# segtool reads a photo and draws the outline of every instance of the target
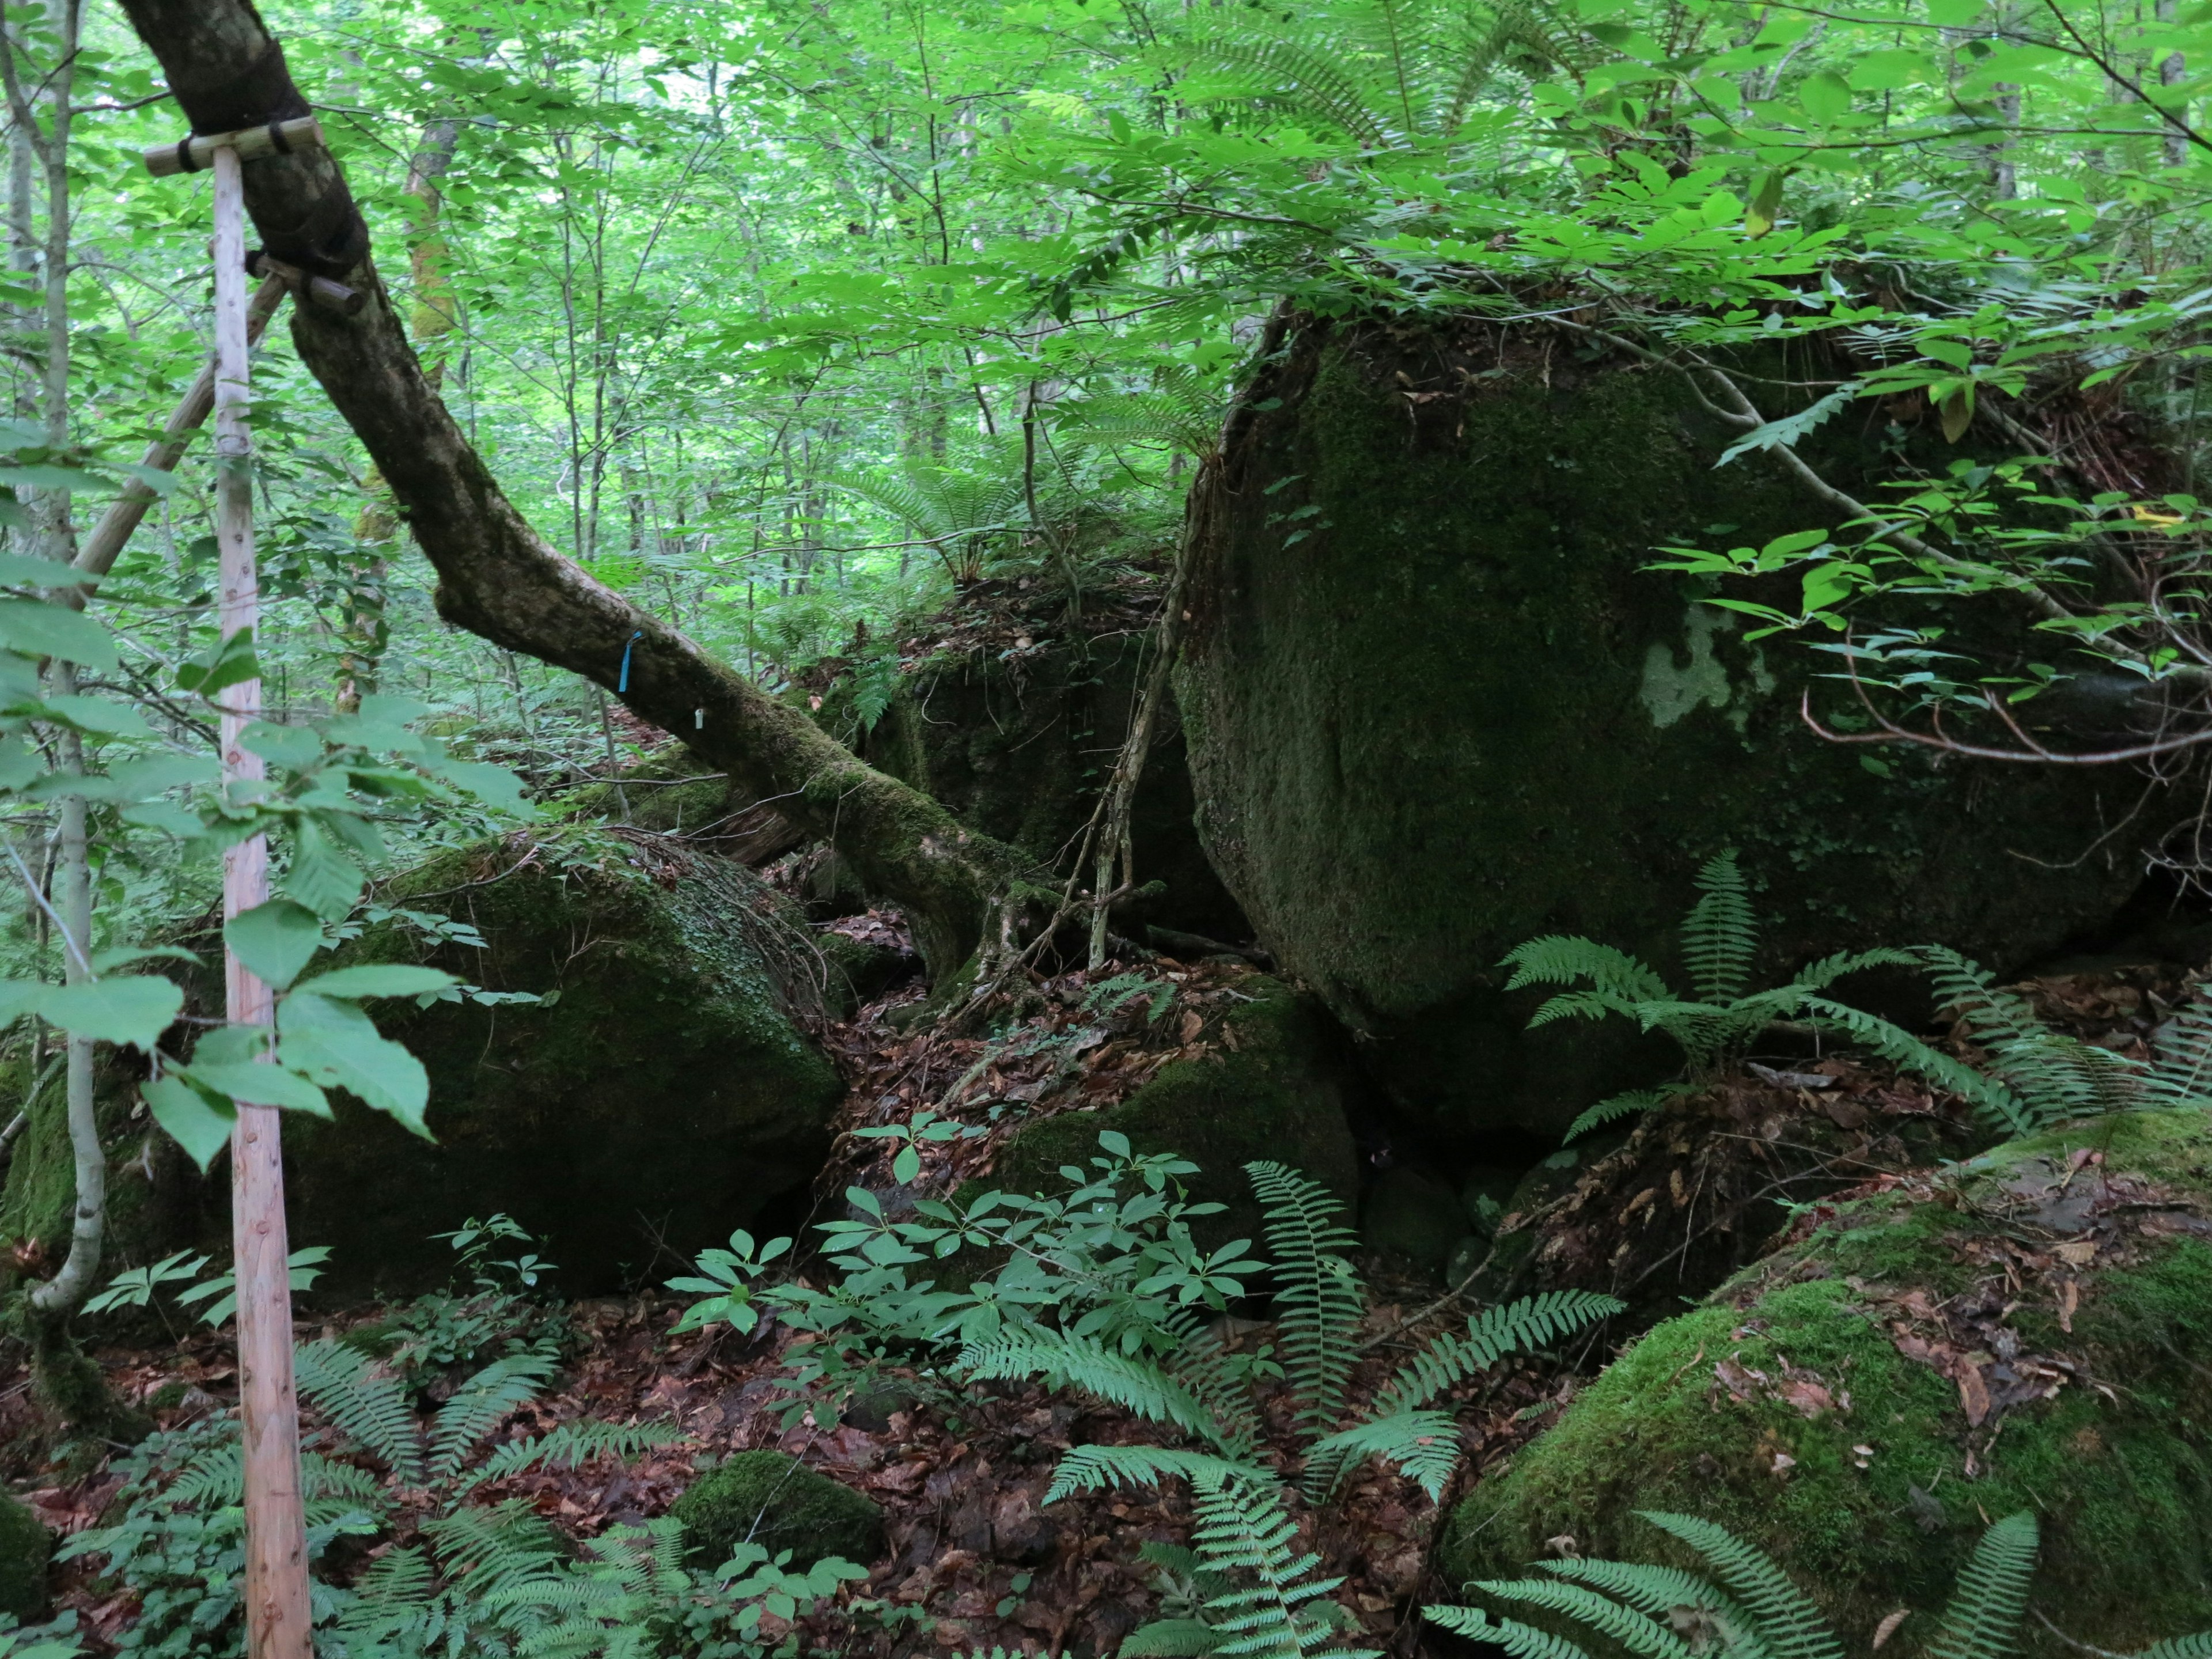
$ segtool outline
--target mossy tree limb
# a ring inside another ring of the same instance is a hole
[[[863,764],[797,709],[775,700],[680,634],[613,592],[547,543],[511,502],[452,418],[409,343],[404,322],[376,275],[363,226],[335,158],[322,149],[258,161],[246,172],[247,208],[272,254],[308,270],[339,278],[369,297],[358,316],[295,306],[292,336],[302,358],[370,453],[438,575],[441,616],[499,645],[582,675],[617,694],[641,717],[674,733],[703,759],[836,847],[863,884],[905,907],[933,973],[957,966],[990,931],[994,907],[1026,866],[1018,853],[971,831],[929,797]],[[128,0],[125,9],[198,132],[232,131],[307,111],[273,37],[247,0]]]

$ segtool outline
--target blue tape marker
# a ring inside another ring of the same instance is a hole
[[[642,634],[640,630],[634,633],[626,643],[620,666],[617,688],[618,695],[625,694],[627,690],[632,651],[635,641],[642,637]]]

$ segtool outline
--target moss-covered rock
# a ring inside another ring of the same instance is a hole
[[[377,925],[340,952],[340,962],[427,961],[490,991],[538,994],[538,1004],[382,1004],[381,1029],[414,1052],[429,1073],[433,1146],[350,1101],[341,1101],[334,1124],[287,1119],[287,1183],[295,1239],[333,1247],[329,1287],[417,1290],[451,1272],[451,1251],[429,1237],[473,1216],[504,1210],[544,1238],[568,1294],[609,1290],[723,1238],[811,1176],[827,1146],[827,1121],[842,1089],[833,1068],[793,1020],[793,1003],[819,983],[810,935],[786,902],[738,865],[661,843],[649,855],[622,842],[602,844],[592,858],[562,862],[551,845],[517,838],[444,853],[386,886],[384,902],[475,927],[485,946],[435,943],[399,921]]]
[[[1237,988],[1253,999],[1225,1017],[1223,1045],[1201,1059],[1172,1061],[1126,1100],[1105,1109],[1063,1113],[1020,1128],[999,1153],[991,1176],[970,1185],[1030,1192],[1060,1189],[1061,1166],[1085,1168],[1099,1154],[1098,1133],[1118,1130],[1139,1153],[1176,1152],[1200,1167],[1187,1184],[1194,1200],[1224,1204],[1224,1213],[1200,1219],[1194,1231],[1212,1246],[1231,1238],[1261,1239],[1261,1215],[1243,1165],[1265,1158],[1295,1167],[1351,1203],[1357,1194],[1359,1161],[1346,1115],[1362,1087],[1340,1030],[1316,1001],[1273,979],[1255,975]]]
[[[1786,640],[1753,644],[1682,578],[1648,573],[1656,545],[1757,543],[1832,517],[1775,467],[1713,465],[1730,436],[1675,374],[1591,356],[1580,337],[1531,328],[1294,319],[1278,335],[1196,495],[1192,623],[1177,678],[1202,836],[1218,869],[1278,961],[1328,1000],[1402,1106],[1472,1141],[1504,1121],[1553,1132],[1601,1095],[1664,1074],[1672,1054],[1626,1053],[1605,1030],[1568,1023],[1526,1034],[1532,999],[1504,997],[1499,957],[1534,935],[1578,932],[1664,962],[1700,862],[1736,847],[1769,921],[1768,969],[1848,947],[1940,940],[2002,965],[2037,955],[2112,912],[2142,866],[2118,841],[2081,857],[2130,811],[2136,782],[2093,768],[2009,768],[1886,750],[1887,776],[1803,726],[1801,694],[1850,715],[1848,692],[1815,677],[1825,661]],[[1833,422],[1817,436],[1820,463],[1874,497],[1884,434],[1857,420]]]
[[[1054,641],[1019,653],[940,651],[905,676],[890,703],[862,744],[862,756],[876,767],[929,792],[976,830],[1018,847],[1047,865],[1063,864],[1080,839],[1133,716],[1145,654],[1142,635],[1118,633]],[[1198,838],[1184,738],[1172,708],[1157,726],[1133,810],[1133,837],[1139,883],[1164,882],[1165,891],[1139,902],[1123,924],[1155,923],[1217,939],[1243,940],[1250,930],[1208,862]]]
[[[688,1546],[696,1560],[712,1567],[729,1559],[738,1544],[750,1540],[775,1553],[789,1549],[793,1570],[803,1571],[824,1557],[838,1557],[865,1566],[884,1553],[884,1517],[874,1503],[780,1451],[763,1449],[739,1452],[696,1480],[669,1511],[684,1524]]]
[[[1997,1149],[1934,1178],[1909,1180],[1845,1206],[1808,1236],[1735,1278],[1699,1310],[1656,1327],[1577,1399],[1556,1426],[1483,1481],[1454,1514],[1441,1559],[1449,1581],[1517,1576],[1564,1534],[1586,1555],[1689,1562],[1633,1511],[1682,1510],[1717,1522],[1771,1553],[1857,1641],[1896,1608],[1937,1609],[1987,1521],[2027,1508],[2040,1514],[2044,1542],[2035,1603],[2075,1637],[2119,1651],[2212,1625],[2212,1121],[2194,1113],[2106,1118]],[[2062,1651],[2039,1625],[2030,1626],[2031,1652]]]
[[[37,1616],[46,1605],[46,1574],[51,1547],[51,1536],[27,1506],[4,1492],[0,1492],[0,1612],[26,1621]]]

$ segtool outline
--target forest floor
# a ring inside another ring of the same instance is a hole
[[[576,1418],[672,1422],[684,1437],[626,1465],[611,1459],[496,1483],[481,1496],[520,1498],[577,1538],[663,1514],[699,1471],[737,1451],[776,1446],[872,1498],[885,1512],[889,1555],[809,1620],[815,1645],[878,1656],[1003,1647],[1049,1655],[1105,1655],[1174,1593],[1139,1547],[1188,1538],[1190,1510],[1182,1492],[1130,1490],[1044,1502],[1056,1458],[1072,1446],[1157,1439],[1162,1431],[1117,1410],[1036,1387],[935,1398],[921,1385],[904,1409],[793,1410],[783,1381],[798,1335],[770,1317],[748,1336],[723,1327],[674,1334],[685,1298],[650,1289],[567,1306],[565,1362],[556,1388],[514,1415],[502,1433],[511,1440]],[[1838,1194],[1958,1153],[1967,1139],[1958,1104],[1883,1069],[1833,1058],[1753,1066],[1629,1134],[1504,1224],[1534,1235],[1513,1291],[1571,1284],[1624,1293],[1638,1316],[1563,1352],[1508,1363],[1455,1391],[1466,1481],[1476,1480],[1555,1418],[1620,1340],[1762,1252],[1783,1226],[1804,1226]],[[1165,1006],[1138,997],[1101,1018],[1081,972],[1031,984],[1009,1002],[1015,1024],[988,1039],[910,1023],[921,988],[906,987],[819,1033],[851,1085],[830,1163],[817,1184],[817,1220],[844,1215],[848,1188],[890,1192],[893,1142],[853,1134],[932,1109],[977,1133],[923,1146],[923,1188],[944,1193],[988,1171],[1006,1132],[1037,1115],[1113,1104],[1172,1060],[1202,1057],[1249,965],[1218,957],[1141,964],[1174,993]],[[1439,1510],[1415,1485],[1370,1464],[1325,1510],[1295,1505],[1304,1541],[1347,1581],[1341,1594],[1376,1646],[1411,1653],[1421,1603],[1449,1596],[1432,1578],[1431,1542]],[[2106,963],[2033,982],[2036,1003],[2061,1028],[2120,1050],[2139,1050],[2191,977],[2168,965]],[[116,1389],[172,1427],[224,1408],[235,1398],[235,1359],[224,1336],[196,1329],[167,1344],[97,1354]],[[1464,1317],[1468,1304],[1437,1284],[1373,1260],[1357,1395],[1370,1392],[1418,1340]],[[97,1523],[121,1483],[106,1457],[86,1468],[8,1470],[52,1531],[66,1535]],[[82,1560],[56,1569],[55,1598],[106,1650],[137,1612]],[[21,1372],[0,1375],[0,1444],[32,1444],[37,1426]],[[898,917],[879,910],[827,924],[881,945],[902,943]],[[319,1335],[379,1316],[359,1309],[301,1332]],[[1270,1326],[1241,1320],[1229,1328],[1237,1341],[1267,1340]],[[1277,1396],[1265,1408],[1285,1431],[1290,1402]]]

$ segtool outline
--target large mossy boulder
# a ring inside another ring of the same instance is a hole
[[[1177,681],[1202,837],[1218,870],[1282,967],[1315,988],[1350,1027],[1401,1106],[1470,1141],[1504,1122],[1555,1132],[1603,1093],[1653,1080],[1652,1061],[1583,1025],[1524,1033],[1533,1000],[1504,996],[1500,957],[1537,934],[1577,932],[1666,963],[1699,864],[1733,846],[1758,888],[1771,970],[1845,948],[1942,941],[2003,968],[2033,958],[2115,910],[2142,868],[2124,833],[2141,782],[2107,769],[1979,765],[1893,750],[1871,769],[1862,749],[1822,742],[1800,720],[1801,696],[1851,719],[1849,690],[1817,677],[1834,665],[1785,638],[1752,643],[1686,580],[1648,570],[1660,545],[1756,544],[1834,516],[1756,455],[1715,468],[1732,437],[1678,374],[1590,353],[1584,337],[1545,327],[1279,319],[1255,377],[1195,495],[1192,617]],[[1839,478],[1876,497],[1885,434],[1853,418],[1830,422],[1806,447]],[[1919,438],[1936,469],[1956,453]]]
[[[0,1491],[0,1612],[23,1621],[37,1617],[47,1604],[46,1577],[52,1541],[50,1534],[28,1507],[5,1492]]]
[[[884,1553],[884,1515],[873,1502],[778,1450],[740,1451],[697,1479],[672,1508],[671,1512],[683,1524],[688,1549],[698,1562],[711,1568],[730,1559],[738,1545],[750,1540],[775,1555],[788,1549],[791,1570],[802,1572],[823,1558],[834,1556],[864,1566]]]
[[[1771,1553],[1828,1611],[1855,1649],[1894,1610],[1936,1611],[1988,1522],[2025,1509],[2039,1513],[2044,1540],[2034,1603],[2075,1638],[2119,1652],[2212,1626],[2212,1119],[2196,1111],[2089,1120],[1844,1205],[1814,1231],[1735,1277],[1698,1310],[1656,1326],[1577,1398],[1554,1427],[1480,1482],[1454,1513],[1440,1555],[1448,1582],[1514,1577],[1571,1543],[1582,1555],[1692,1564],[1636,1510],[1680,1510],[1716,1522]],[[2031,1620],[2030,1653],[2065,1650]]]
[[[1266,975],[1240,981],[1238,989],[1251,999],[1224,1017],[1220,1041],[1200,1058],[1171,1061],[1125,1100],[1108,1109],[1060,1113],[1023,1127],[1000,1150],[991,1174],[970,1185],[1025,1192],[1060,1191],[1063,1165],[1087,1170],[1105,1130],[1122,1133],[1139,1153],[1175,1152],[1199,1167],[1185,1182],[1193,1200],[1225,1206],[1223,1213],[1201,1218],[1194,1232],[1211,1247],[1234,1237],[1261,1241],[1261,1215],[1243,1166],[1255,1160],[1272,1160],[1299,1170],[1350,1204],[1358,1195],[1360,1160],[1347,1121],[1364,1086],[1340,1029],[1314,999]]]
[[[579,858],[526,836],[443,853],[381,889],[382,903],[473,927],[483,945],[436,939],[400,916],[374,927],[340,952],[339,962],[426,961],[491,993],[533,993],[537,1003],[383,1004],[380,1025],[422,1061],[429,1075],[431,1145],[348,1100],[331,1124],[287,1119],[287,1185],[295,1239],[334,1247],[329,1282],[337,1289],[418,1290],[451,1271],[451,1251],[429,1235],[502,1210],[542,1237],[569,1295],[619,1288],[724,1238],[811,1178],[824,1155],[840,1079],[793,1017],[818,974],[807,933],[787,902],[740,866],[673,845],[607,840]]]
[[[860,748],[870,763],[929,793],[975,829],[1024,850],[1046,866],[1063,867],[1079,843],[1131,725],[1148,655],[1145,634],[1128,630],[1048,637],[1040,623],[1037,639],[1013,649],[940,647],[915,663]],[[1157,725],[1133,808],[1132,833],[1138,882],[1163,884],[1165,890],[1132,906],[1124,926],[1153,924],[1235,944],[1249,937],[1249,927],[1210,865],[1198,837],[1185,742],[1172,706]]]

